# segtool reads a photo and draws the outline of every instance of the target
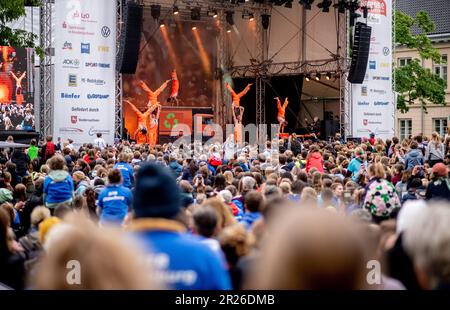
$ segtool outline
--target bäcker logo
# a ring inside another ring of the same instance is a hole
[[[357,104],[359,106],[368,106],[371,104],[369,102],[365,101],[358,101]]]
[[[63,43],[63,48],[61,49],[66,50],[71,50],[73,49],[72,44],[71,42],[65,41],[64,45]]]
[[[386,16],[387,14],[387,9],[385,0],[361,0],[360,3],[360,8],[367,6],[369,8],[369,12],[370,14],[374,14]]]
[[[110,134],[110,130],[95,129],[95,127],[91,127],[89,130],[88,134],[91,136],[93,136],[97,134],[98,133],[99,133],[103,134],[108,135]]]
[[[87,97],[87,99],[91,100],[94,99],[108,99],[110,95],[106,94],[88,94]]]
[[[376,61],[369,61],[369,69],[374,70],[376,70]]]
[[[90,43],[81,43],[81,53],[84,54],[82,53],[86,54],[90,54]]]
[[[79,99],[80,97],[80,95],[73,93],[61,93],[61,99]]]
[[[96,85],[101,86],[106,84],[106,82],[104,80],[98,79],[82,78],[81,81],[83,83],[93,84]]]
[[[387,81],[391,78],[384,76],[373,76],[373,78],[372,76],[373,80],[382,80]]]
[[[389,102],[375,101],[374,104],[374,106],[384,106],[389,105]]]

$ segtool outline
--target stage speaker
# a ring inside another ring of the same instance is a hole
[[[334,137],[338,130],[337,125],[339,124],[334,120],[325,120],[324,133],[325,139],[327,139],[327,141],[330,137]]]
[[[358,22],[355,27],[354,41],[353,48],[353,52],[350,69],[348,77],[348,82],[355,84],[359,84],[363,83],[366,73],[367,67],[370,48],[371,31],[371,27],[363,23]]]
[[[121,34],[119,52],[117,58],[117,71],[126,74],[135,74],[139,56],[141,36],[143,12],[143,6],[135,3],[128,3],[124,9],[123,24],[124,26]]]

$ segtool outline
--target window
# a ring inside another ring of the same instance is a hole
[[[445,136],[448,124],[448,120],[445,118],[435,118],[437,119],[433,119],[433,127],[434,131],[438,133],[441,137]]]
[[[442,55],[442,59],[440,64],[434,64],[433,69],[434,67],[434,73],[447,82],[448,78],[448,67],[447,62],[448,58],[447,55]]]
[[[401,67],[408,65],[410,62],[411,64],[412,58],[408,57],[404,57],[406,58],[399,58],[398,61],[398,66]]]
[[[410,119],[401,119],[399,120],[400,134],[400,140],[402,140],[408,138],[409,138],[410,135],[412,135],[412,120]]]

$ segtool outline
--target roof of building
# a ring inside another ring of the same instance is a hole
[[[435,35],[450,34],[450,0],[397,0],[396,5],[397,9],[413,17],[420,11],[424,11],[428,13],[433,21],[435,22],[436,28],[431,34]]]

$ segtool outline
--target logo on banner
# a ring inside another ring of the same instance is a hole
[[[370,92],[373,93],[381,95],[384,95],[388,92],[382,89],[370,89]]]
[[[357,104],[359,106],[369,106],[370,105],[368,101],[358,101]]]
[[[376,106],[384,106],[389,105],[389,102],[375,101],[374,104]]]
[[[67,23],[64,21],[62,26],[64,30],[65,29],[67,28]]]
[[[83,133],[83,129],[70,127],[62,127],[64,128],[60,128],[59,131],[61,133],[66,133],[64,132],[73,133]]]
[[[62,64],[63,64],[62,68],[79,68],[80,64],[80,61],[77,59],[64,59]]]
[[[369,69],[374,70],[376,70],[376,61],[369,61]]]
[[[384,47],[383,50],[383,54],[384,56],[388,56],[390,54],[390,50],[389,47]]]
[[[71,122],[72,124],[76,124],[78,121],[78,117],[76,116],[71,116]]]
[[[77,87],[77,75],[73,74],[69,74],[68,79],[68,86],[71,87]]]
[[[361,8],[367,6],[369,9],[369,13],[374,14],[386,16],[387,14],[387,9],[385,0],[361,0],[360,5]]]
[[[72,14],[71,19],[78,22],[81,21],[81,22],[96,23],[97,21],[92,19],[89,12],[81,12],[77,10]],[[69,16],[70,18],[70,15]]]
[[[80,95],[73,93],[61,93],[61,99],[79,99],[80,97]]]
[[[61,49],[66,50],[71,50],[73,49],[72,44],[71,42],[65,41],[63,45],[63,48]]]
[[[99,52],[105,52],[105,53],[109,52],[110,48],[109,46],[99,46],[98,49]]]
[[[89,67],[96,68],[94,67],[105,68],[109,68],[112,66],[108,63],[102,63],[92,62],[89,62],[85,63],[86,68],[87,67]]]
[[[95,127],[91,127],[89,130],[88,134],[91,136],[93,136],[97,134],[98,133],[99,133],[103,134],[108,135],[110,134],[110,130],[107,130],[95,129]]]
[[[362,86],[361,89],[361,96],[367,96],[367,86]]]
[[[90,43],[81,43],[81,53],[84,54],[90,54]]]
[[[363,119],[363,125],[366,126],[368,125],[368,119]]]
[[[98,86],[102,86],[106,84],[106,82],[104,80],[98,79],[82,78],[81,81],[82,83],[93,84]]]
[[[384,62],[380,63],[380,68],[389,68],[390,67],[390,63],[389,63]]]
[[[106,38],[110,36],[111,32],[110,28],[106,26],[103,26],[101,30],[101,33],[104,38]]]
[[[390,78],[385,76],[373,76],[373,78],[372,76],[373,80],[381,80],[386,81],[390,80]]]
[[[87,97],[87,99],[91,100],[96,99],[108,99],[110,95],[106,94],[88,94]]]

